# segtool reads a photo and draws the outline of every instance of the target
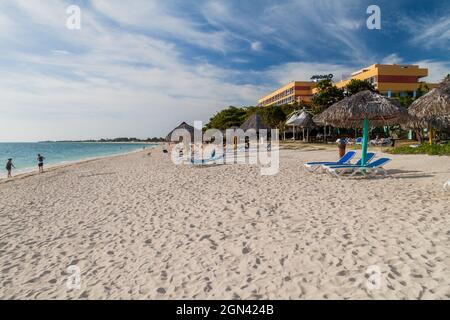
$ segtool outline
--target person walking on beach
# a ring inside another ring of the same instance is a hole
[[[12,162],[12,159],[11,158],[7,160],[6,166],[7,174],[7,178],[12,178],[12,173],[11,175],[12,169],[13,168],[15,168]]]
[[[44,157],[40,154],[39,153],[37,157],[38,163],[38,165],[39,173],[43,173],[44,171],[44,161],[45,157]]]

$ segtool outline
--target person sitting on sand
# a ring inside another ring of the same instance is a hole
[[[44,159],[46,158],[41,155],[39,153],[37,157],[38,163],[38,167],[39,173],[43,173],[44,171]]]
[[[11,175],[12,169],[12,168],[16,168],[15,167],[12,162],[12,159],[11,158],[7,160],[6,166],[7,174],[7,178],[12,178],[12,173]]]

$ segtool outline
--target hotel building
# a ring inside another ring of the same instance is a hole
[[[294,81],[262,98],[258,102],[258,106],[267,106],[289,104],[296,102],[302,102],[300,101],[310,102],[313,96],[312,90],[316,83],[311,81]]]
[[[352,79],[364,80],[372,83],[377,90],[382,94],[391,97],[396,95],[403,96],[410,96],[415,97],[418,89],[421,84],[426,84],[430,89],[435,87],[439,84],[426,83],[420,82],[421,78],[428,76],[428,68],[421,68],[416,65],[401,65],[393,64],[389,65],[383,64],[375,64],[351,74],[349,78],[335,83],[336,87],[344,89]],[[296,102],[311,102],[313,95],[318,92],[315,88],[316,82],[306,81],[294,81],[258,100],[258,106],[267,106],[289,104]]]
[[[390,65],[382,64],[375,64],[351,74],[351,78],[335,83],[338,88],[345,88],[349,82],[353,79],[361,80],[370,82],[380,93],[389,97],[395,95],[404,96],[408,95],[414,97],[416,96],[416,92],[421,84],[425,84],[420,82],[421,78],[428,76],[428,68],[421,68],[417,65],[400,65],[394,64]],[[427,83],[426,85],[431,89],[437,86],[436,84]]]

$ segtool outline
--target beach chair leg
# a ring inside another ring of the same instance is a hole
[[[353,169],[353,171],[350,175],[350,177],[354,177],[359,173],[365,174],[364,173],[362,170],[358,169]]]
[[[345,173],[348,172],[346,169],[343,169],[339,171],[336,171],[336,175],[338,178],[342,178],[345,177]]]
[[[379,172],[379,170],[377,169],[368,169],[367,171],[367,175],[368,177],[372,177],[372,178],[376,177]]]
[[[328,174],[332,176],[337,177],[339,178],[339,174],[338,174],[337,170],[326,170],[327,174]]]
[[[332,170],[334,171],[328,171],[328,174],[333,175],[331,176],[337,177],[339,178],[342,173],[342,171]]]

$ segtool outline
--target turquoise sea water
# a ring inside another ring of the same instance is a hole
[[[42,154],[45,158],[45,165],[52,165],[105,156],[121,154],[141,150],[144,148],[150,148],[156,146],[151,144],[125,143],[89,143],[67,142],[41,142],[39,143],[0,143],[0,178],[4,178],[6,174],[5,166],[8,158],[12,158],[15,169],[13,169],[13,175],[22,172],[32,171],[37,169],[37,154]]]

